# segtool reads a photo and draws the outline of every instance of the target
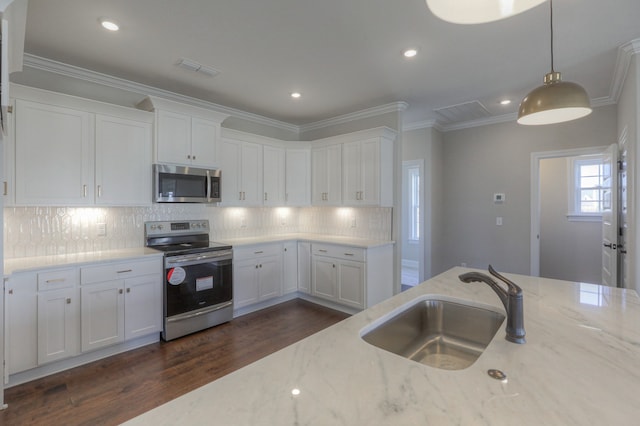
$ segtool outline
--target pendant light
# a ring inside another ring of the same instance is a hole
[[[544,2],[546,0],[426,0],[427,5],[433,14],[442,20],[458,24],[478,24],[502,19],[525,11]]]
[[[560,72],[554,71],[553,52],[553,11],[552,0],[549,0],[550,4],[551,50],[551,72],[547,73],[543,80],[543,85],[532,90],[522,101],[519,108],[517,123],[525,125],[541,125],[565,122],[583,117],[591,113],[590,101],[585,89],[575,83],[562,81]]]

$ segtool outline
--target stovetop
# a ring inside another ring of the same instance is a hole
[[[184,221],[157,221],[145,223],[145,239],[147,247],[161,251],[171,255],[197,253],[232,249],[231,245],[209,241],[209,224],[208,220],[186,220]]]

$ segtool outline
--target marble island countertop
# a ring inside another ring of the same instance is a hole
[[[442,295],[494,306],[503,311],[501,302],[489,286],[479,283],[462,284],[457,278],[467,268],[454,268],[447,272],[331,327],[129,421],[130,425],[216,424],[235,425],[567,425],[637,424],[640,414],[640,299],[635,291],[508,274],[504,274],[523,288],[526,344],[518,345],[504,340],[505,322],[479,359],[467,369],[453,371],[441,370],[414,362],[369,345],[359,337],[362,329],[413,299],[426,295]],[[508,375],[504,382],[487,376],[488,369],[499,369]]]

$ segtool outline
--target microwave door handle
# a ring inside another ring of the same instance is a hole
[[[206,173],[207,184],[206,185],[207,190],[206,197],[208,202],[211,202],[211,198],[212,186],[210,172],[211,171],[207,170]]]

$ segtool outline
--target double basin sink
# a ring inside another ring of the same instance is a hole
[[[361,334],[363,340],[379,348],[423,364],[446,370],[460,370],[471,366],[480,356],[493,338],[505,319],[505,315],[489,306],[481,306],[462,300],[437,296],[426,296],[413,300],[365,328]]]

